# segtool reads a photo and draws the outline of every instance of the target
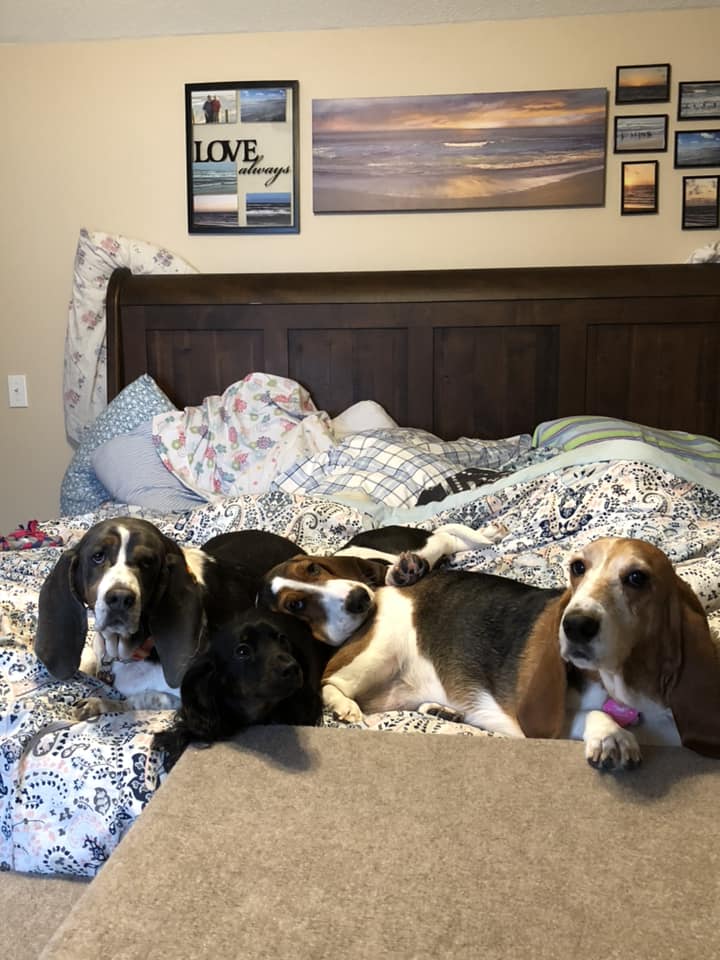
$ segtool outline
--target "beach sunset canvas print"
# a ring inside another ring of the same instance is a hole
[[[533,92],[321,100],[313,100],[313,195],[315,213],[414,211],[595,206],[604,204],[607,113],[607,90],[601,88]]]

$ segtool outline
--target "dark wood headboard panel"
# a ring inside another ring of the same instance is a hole
[[[650,425],[720,436],[720,266],[713,264],[659,266],[528,268],[450,271],[305,274],[134,276],[125,268],[114,271],[108,290],[108,377],[110,397],[143,372],[149,372],[179,407],[196,403],[255,370],[291,377],[308,388],[317,406],[335,415],[355,401],[374,398],[401,424],[424,427],[449,440],[460,435],[493,438],[529,431],[540,421],[564,415],[590,413],[621,417]]]

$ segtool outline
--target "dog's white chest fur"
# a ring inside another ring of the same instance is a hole
[[[423,702],[432,701],[450,705],[446,692],[432,663],[419,652],[413,618],[413,604],[400,590],[388,588],[377,595],[378,603],[376,622],[371,643],[350,662],[332,675],[329,683],[346,696],[357,700],[362,710],[367,713],[401,709],[415,709]]]

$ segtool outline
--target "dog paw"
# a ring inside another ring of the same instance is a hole
[[[424,576],[430,569],[428,562],[416,553],[407,551],[400,554],[394,563],[388,569],[385,581],[386,585],[400,587],[412,585]]]
[[[631,769],[638,766],[641,761],[641,751],[636,738],[629,730],[619,727],[612,718],[600,711],[591,711],[587,718],[584,737],[586,759],[591,766],[600,770]]]
[[[364,716],[357,702],[347,697],[343,694],[335,687],[328,685],[324,685],[322,692],[323,705],[330,710],[336,719],[342,722],[360,724],[364,724]]]
[[[432,702],[426,702],[418,705],[417,712],[440,719],[455,722],[462,722],[464,719],[464,715],[455,709],[440,703]]]
[[[128,709],[127,704],[123,701],[112,700],[96,697],[90,697],[78,700],[74,708],[74,713],[77,720],[82,721],[89,720],[105,714],[124,712]]]
[[[480,530],[486,536],[489,543],[494,544],[499,542],[509,534],[509,528],[501,522],[492,522]]]

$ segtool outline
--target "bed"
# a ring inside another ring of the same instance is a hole
[[[331,274],[134,276],[125,268],[114,271],[107,289],[107,349],[108,407],[86,431],[64,485],[64,515],[40,523],[41,537],[18,537],[0,556],[0,869],[93,877],[167,777],[164,755],[152,750],[152,735],[168,723],[167,715],[145,712],[74,722],[74,702],[105,686],[79,673],[66,683],[53,683],[32,654],[38,590],[61,551],[102,517],[128,513],[147,517],[180,542],[198,544],[227,529],[262,528],[289,535],[310,551],[334,550],[361,529],[393,522],[432,528],[442,523],[501,524],[508,532],[495,546],[454,557],[451,565],[494,572],[545,587],[564,583],[566,555],[576,546],[600,535],[631,535],[660,543],[704,602],[714,631],[720,626],[720,441],[720,386],[720,271],[714,264]],[[372,729],[482,737],[483,731],[415,712],[371,717]],[[646,742],[672,742],[673,730],[645,731]]]

